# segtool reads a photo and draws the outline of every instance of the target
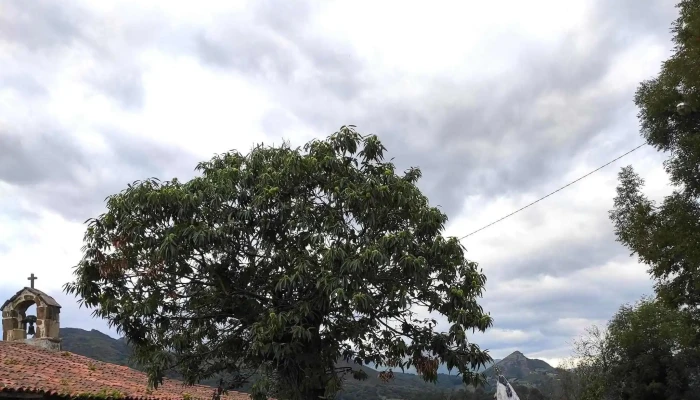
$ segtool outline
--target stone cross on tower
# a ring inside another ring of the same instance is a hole
[[[33,288],[34,288],[34,281],[38,279],[38,277],[34,277],[36,276],[32,273],[31,272],[30,277],[26,278],[31,281],[30,283],[30,287]]]

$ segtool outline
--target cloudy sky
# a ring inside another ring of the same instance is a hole
[[[229,149],[248,150],[256,143],[280,143],[284,138],[296,145],[329,135],[345,124],[357,124],[359,132],[379,134],[399,167],[418,166],[425,172],[420,188],[451,217],[447,233],[461,237],[575,179],[640,144],[633,94],[638,83],[655,75],[671,51],[670,27],[677,14],[672,0],[616,0],[378,1],[106,1],[46,1],[6,0],[0,3],[0,273],[0,298],[5,299],[26,284],[30,272],[40,277],[36,285],[63,304],[62,325],[115,333],[61,292],[80,256],[85,220],[102,212],[105,198],[135,180],[150,177],[188,179],[197,162]],[[615,240],[607,214],[612,205],[619,168],[630,163],[647,179],[649,194],[656,199],[671,191],[661,167],[663,155],[646,146],[604,170],[510,218],[464,240],[470,258],[480,263],[489,279],[483,305],[495,318],[495,327],[475,340],[498,358],[516,350],[553,362],[570,354],[569,342],[589,325],[606,323],[619,306],[652,291],[645,269]]]

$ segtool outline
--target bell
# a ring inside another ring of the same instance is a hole
[[[35,329],[33,324],[31,324],[30,326],[29,324],[28,330],[28,334],[31,335],[35,335]]]

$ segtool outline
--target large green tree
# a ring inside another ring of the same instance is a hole
[[[475,263],[465,259],[465,250],[456,238],[442,236],[447,217],[429,203],[416,184],[422,173],[413,167],[400,176],[392,163],[384,160],[385,148],[375,135],[362,136],[348,125],[325,140],[314,140],[301,148],[257,146],[247,154],[230,151],[196,166],[201,175],[187,182],[148,180],[137,182],[107,199],[107,212],[88,222],[83,256],[65,290],[76,295],[98,316],[106,319],[133,344],[136,360],[147,369],[153,385],[158,385],[165,369],[175,368],[190,384],[219,373],[235,377],[254,372],[259,379],[252,389],[257,399],[273,394],[282,399],[314,399],[335,394],[342,383],[342,371],[335,364],[340,359],[395,368],[414,364],[428,381],[436,379],[438,362],[459,370],[465,383],[479,383],[481,376],[471,371],[491,360],[489,354],[467,339],[467,330],[485,331],[493,322],[478,304],[486,279]],[[447,317],[449,332],[437,332],[435,321],[418,317],[413,311],[418,306]]]
[[[606,349],[611,362],[607,378],[609,388],[607,392],[613,394],[613,398],[632,400],[654,400],[658,399],[677,400],[685,400],[700,399],[698,376],[698,353],[695,337],[695,330],[689,325],[685,314],[654,299],[643,299],[638,304],[623,306],[609,323]]]
[[[621,171],[613,210],[610,214],[619,241],[625,245],[645,263],[650,266],[650,273],[656,281],[657,295],[669,305],[691,312],[700,326],[700,175],[700,0],[683,0],[678,5],[680,15],[673,25],[675,52],[663,65],[658,77],[641,83],[634,100],[640,110],[641,132],[647,143],[669,156],[664,165],[676,190],[659,204],[648,199],[642,192],[643,181],[629,165]]]

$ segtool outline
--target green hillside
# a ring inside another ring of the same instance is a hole
[[[461,377],[455,375],[439,374],[438,382],[434,384],[423,381],[421,377],[408,373],[395,372],[395,378],[392,382],[384,383],[378,379],[378,371],[368,366],[362,366],[369,378],[363,382],[348,377],[343,391],[337,400],[377,400],[381,399],[418,400],[444,399],[450,394],[462,392],[471,399],[474,388],[466,388],[461,381]],[[72,328],[61,328],[62,350],[68,351],[98,360],[139,369],[139,367],[129,362],[130,347],[125,340],[113,338],[96,330],[87,331],[82,329]],[[543,367],[549,370],[554,368],[539,360],[527,360],[534,363],[530,366]],[[512,359],[494,360],[505,366],[515,365],[520,359],[515,363]],[[520,377],[525,373],[519,369],[508,367],[508,374],[511,370]],[[201,384],[215,385],[218,380],[212,379]],[[173,373],[168,376],[177,379],[178,375]],[[345,362],[340,362],[338,366],[345,366]],[[246,391],[247,386],[238,390]],[[455,397],[463,400],[468,397]],[[485,373],[493,370],[489,368]]]
[[[129,352],[129,348],[125,340],[117,340],[107,335],[96,330],[87,331],[82,329],[74,328],[61,328],[61,346],[63,350],[71,352],[102,361],[122,365],[128,365]]]

